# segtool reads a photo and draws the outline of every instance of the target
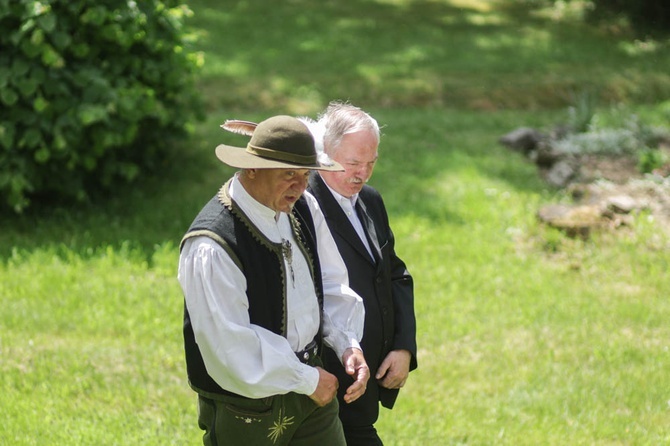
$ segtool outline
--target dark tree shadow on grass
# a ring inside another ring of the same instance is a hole
[[[315,114],[332,99],[348,99],[375,115],[385,127],[380,161],[372,183],[382,191],[392,214],[417,213],[436,223],[467,224],[449,204],[449,191],[436,190],[434,184],[468,166],[517,190],[530,192],[540,187],[534,171],[499,146],[496,139],[515,126],[530,124],[513,120],[530,118],[531,113],[497,112],[513,105],[527,109],[561,105],[568,99],[564,93],[592,76],[615,75],[626,59],[616,41],[604,45],[608,38],[579,24],[556,24],[509,9],[494,10],[456,7],[447,2],[313,1],[297,0],[277,3],[270,8],[265,0],[249,0],[222,7],[219,1],[202,0],[189,3],[196,15],[189,22],[201,31],[200,47],[205,53],[207,63],[201,84],[210,119],[199,126],[197,134],[183,147],[184,155],[168,161],[160,177],[147,178],[87,205],[52,208],[47,201],[22,216],[4,215],[0,224],[0,258],[6,259],[13,249],[30,250],[47,246],[62,246],[84,253],[103,245],[119,246],[127,242],[150,254],[156,245],[178,242],[195,214],[232,172],[214,158],[213,148],[222,141],[244,145],[244,141],[222,133],[218,126],[226,118],[258,120],[276,113]],[[644,68],[659,73],[670,71],[667,56],[640,54],[627,69],[631,77]],[[583,67],[583,60],[594,60],[594,66]]]

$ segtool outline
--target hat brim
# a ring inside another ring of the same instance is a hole
[[[291,168],[330,171],[343,171],[345,170],[340,164],[331,159],[331,164],[327,165],[319,162],[312,164],[299,164],[265,158],[254,155],[246,151],[246,148],[231,146],[221,144],[216,147],[215,152],[218,159],[229,166],[242,169],[271,169],[275,168],[284,169]]]

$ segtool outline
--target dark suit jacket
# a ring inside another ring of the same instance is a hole
[[[377,419],[380,403],[391,409],[398,394],[398,390],[385,389],[378,385],[375,374],[382,361],[391,350],[404,349],[410,351],[412,355],[410,370],[416,369],[416,326],[413,299],[413,280],[404,263],[396,254],[394,248],[394,237],[389,225],[388,216],[381,195],[374,189],[366,184],[359,195],[358,202],[370,218],[373,230],[367,230],[365,221],[361,221],[367,233],[369,243],[375,258],[371,258],[363,243],[340,206],[318,173],[312,173],[308,190],[317,198],[340,253],[348,269],[350,285],[363,299],[366,311],[364,333],[361,345],[371,374],[366,393],[354,403],[348,404],[343,402],[343,395],[353,380],[344,370],[339,358],[328,348],[324,353],[325,368],[339,377],[340,383],[338,394],[340,401],[340,416],[344,425],[359,426],[374,424]]]

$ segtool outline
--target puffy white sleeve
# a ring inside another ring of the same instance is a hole
[[[319,375],[316,369],[299,361],[285,338],[257,325],[250,324],[246,291],[246,278],[223,248],[209,237],[195,237],[185,242],[179,261],[178,279],[182,288],[196,341],[204,361],[208,374],[225,390],[251,398],[259,398],[291,392],[309,395],[313,393],[318,385]]]
[[[317,239],[317,247],[322,274],[324,291],[324,342],[334,350],[340,359],[347,348],[352,347],[360,349],[360,343],[363,333],[365,311],[362,299],[350,286],[346,266],[341,256],[316,199],[308,191],[304,194],[310,208],[314,222]]]

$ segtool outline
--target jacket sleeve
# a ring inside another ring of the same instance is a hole
[[[416,322],[414,306],[414,291],[413,278],[408,270],[404,261],[395,252],[395,237],[389,223],[388,214],[381,196],[375,189],[368,189],[370,197],[365,200],[374,205],[376,214],[380,217],[387,240],[391,280],[391,290],[394,309],[394,323],[395,329],[392,349],[397,350],[401,349],[408,350],[411,354],[410,370],[414,370],[417,366]]]
[[[412,357],[410,364],[410,370],[414,370],[417,366],[416,321],[414,307],[414,300],[413,279],[408,270],[404,262],[396,254],[392,248],[391,263],[392,295],[395,319],[394,350],[402,349],[407,350],[411,353]],[[394,236],[389,226],[389,240],[393,248]]]

